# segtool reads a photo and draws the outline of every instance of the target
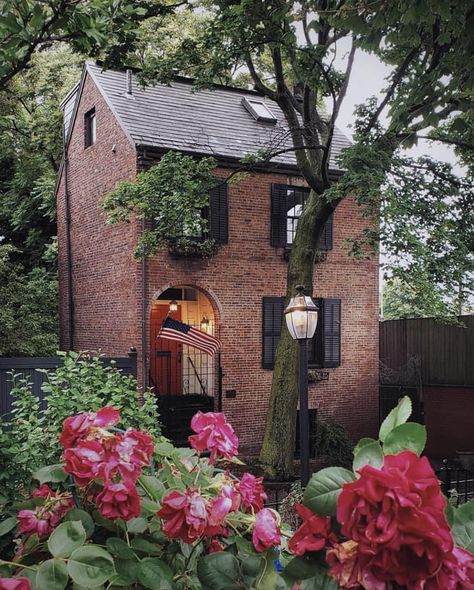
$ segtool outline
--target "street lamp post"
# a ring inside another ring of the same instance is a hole
[[[292,298],[284,312],[287,326],[292,338],[298,340],[299,346],[299,414],[300,436],[300,476],[302,487],[306,487],[309,480],[309,424],[307,358],[307,341],[313,337],[316,329],[318,317],[318,309],[311,298],[304,295],[304,286],[298,285],[296,289],[298,294]]]

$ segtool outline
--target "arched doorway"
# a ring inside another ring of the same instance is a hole
[[[220,392],[219,365],[217,356],[211,356],[196,348],[171,340],[160,338],[159,334],[162,324],[168,315],[186,324],[212,335],[216,335],[216,315],[209,297],[202,290],[188,286],[176,286],[164,290],[152,303],[150,318],[150,383],[158,397],[162,421],[165,427],[165,434],[178,444],[185,442],[191,417],[197,410],[210,411],[216,408]]]

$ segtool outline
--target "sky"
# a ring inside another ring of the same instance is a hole
[[[387,84],[386,78],[390,75],[391,69],[381,62],[377,56],[358,50],[354,62],[353,70],[347,94],[342,106],[337,123],[338,127],[349,136],[351,135],[351,124],[353,120],[353,112],[356,105],[364,102],[371,96],[381,96],[384,88]],[[425,155],[456,165],[457,161],[452,148],[439,142],[430,142],[420,139],[419,144],[406,152],[414,157]],[[343,69],[350,47],[350,38],[340,40],[337,50],[337,57],[335,63]],[[461,173],[461,168],[456,166],[457,171]]]

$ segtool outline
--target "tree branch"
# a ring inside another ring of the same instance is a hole
[[[377,122],[380,115],[383,110],[392,97],[397,87],[411,62],[418,51],[418,48],[413,48],[408,54],[398,69],[393,76],[392,82],[384,98],[375,112],[369,120],[364,130],[367,134],[374,126]]]

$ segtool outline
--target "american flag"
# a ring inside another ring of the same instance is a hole
[[[216,338],[168,316],[163,323],[160,331],[156,338],[162,338],[179,342],[199,349],[211,355],[215,354],[221,349],[221,342]]]

